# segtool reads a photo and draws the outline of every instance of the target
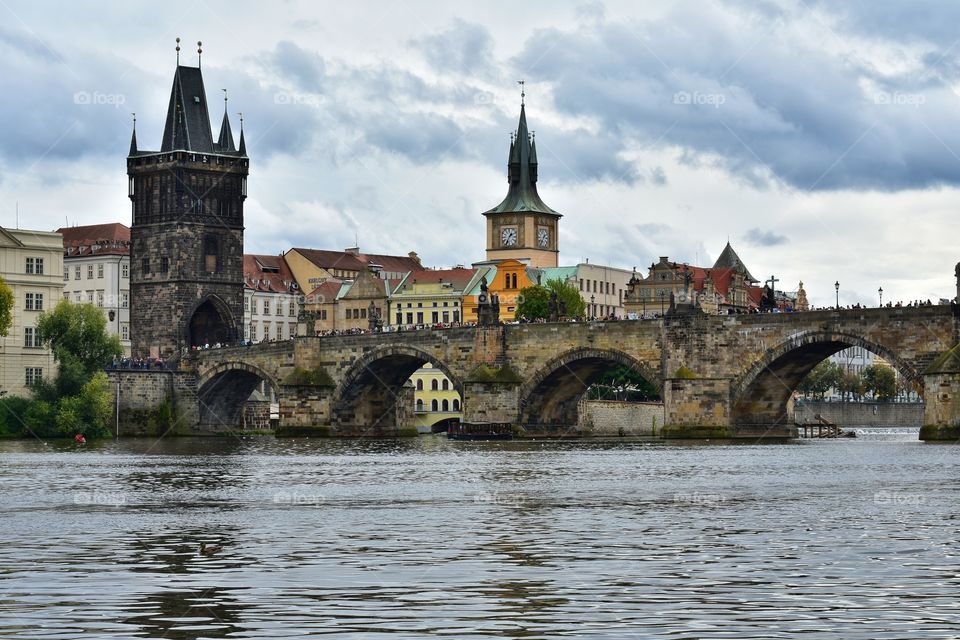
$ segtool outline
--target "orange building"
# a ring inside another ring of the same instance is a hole
[[[477,322],[478,297],[481,292],[482,279],[486,279],[489,295],[497,294],[500,302],[500,322],[514,322],[520,290],[537,284],[538,270],[521,261],[513,259],[506,259],[493,263],[478,263],[473,265],[479,270],[464,293],[463,304],[463,318],[465,322]]]

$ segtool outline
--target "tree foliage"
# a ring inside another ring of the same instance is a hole
[[[801,382],[798,386],[798,390],[807,395],[823,398],[827,391],[833,388],[839,388],[843,379],[843,369],[838,365],[833,363],[828,360],[824,360],[815,366],[805,378]]]
[[[114,357],[119,357],[123,352],[118,336],[109,334],[106,330],[106,319],[100,309],[90,304],[73,304],[64,299],[60,301],[52,311],[41,313],[37,321],[37,337],[41,342],[50,346],[57,361],[75,367],[80,367],[88,376],[108,365]]]
[[[892,368],[888,366],[875,364],[865,367],[862,373],[864,388],[875,396],[878,400],[885,401],[891,400],[896,396],[897,392],[896,374]]]
[[[13,291],[3,278],[0,276],[0,336],[6,336],[12,323],[12,311],[14,303],[14,298]]]
[[[661,397],[659,389],[646,380],[640,372],[633,368],[625,365],[619,365],[605,373],[589,388],[588,399],[608,399],[635,401],[657,400]]]
[[[517,307],[515,315],[516,319],[538,320],[549,319],[551,294],[556,293],[559,308],[564,310],[563,317],[572,318],[583,317],[586,310],[586,305],[576,286],[566,280],[558,279],[549,279],[545,285],[535,285],[522,289],[520,293],[520,301]]]
[[[913,390],[909,381],[898,381],[895,371],[889,366],[876,364],[865,367],[859,375],[846,370],[840,365],[823,360],[798,384],[798,390],[808,396],[823,398],[830,389],[834,389],[840,393],[844,400],[862,401],[866,395],[872,395],[876,400],[886,401],[894,399],[899,392]]]

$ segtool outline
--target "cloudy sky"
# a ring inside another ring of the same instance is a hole
[[[506,191],[506,153],[519,111],[518,79],[527,80],[528,125],[536,131],[540,164],[540,194],[562,214],[561,263],[591,262],[646,269],[659,256],[709,266],[729,239],[756,277],[778,276],[780,287],[793,290],[802,279],[814,304],[831,304],[839,280],[841,303],[875,303],[881,285],[885,301],[954,296],[953,266],[960,258],[954,235],[960,204],[960,4],[925,0],[793,0],[638,2],[318,2],[250,3],[213,1],[115,4],[2,1],[0,5],[0,225],[13,226],[18,201],[21,227],[40,228],[130,220],[124,165],[134,111],[141,148],[158,148],[175,63],[174,38],[183,37],[182,63],[196,64],[196,40],[203,40],[203,70],[211,106],[229,89],[231,120],[243,111],[251,166],[246,214],[246,251],[275,254],[294,246],[344,248],[358,242],[364,252],[420,253],[426,264],[439,267],[484,259],[483,211],[498,203]]]

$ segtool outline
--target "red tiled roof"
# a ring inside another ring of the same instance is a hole
[[[399,273],[406,273],[410,271],[421,270],[422,266],[419,261],[409,256],[395,256],[375,254],[360,254],[356,257],[368,265],[379,265],[384,272]]]
[[[66,257],[75,257],[95,255],[129,255],[130,229],[121,223],[108,223],[104,224],[66,227],[57,230],[63,237],[64,252]]]
[[[334,251],[300,248],[294,248],[293,250],[298,252],[317,266],[324,269],[337,269],[349,271],[361,271],[367,268],[365,263],[361,261],[356,257],[343,251]]]
[[[420,269],[412,271],[406,279],[408,286],[414,282],[421,283],[428,283],[439,282],[450,283],[457,291],[463,291],[477,271],[475,268],[457,268],[440,270]]]
[[[336,300],[336,298],[342,286],[342,281],[338,280],[327,280],[316,287],[313,291],[308,294],[306,304],[317,304],[330,303]]]
[[[289,293],[297,290],[296,281],[285,260],[282,256],[250,254],[244,254],[243,259],[245,284],[245,288],[260,291]]]

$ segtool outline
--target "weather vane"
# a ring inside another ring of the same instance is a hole
[[[521,86],[521,106],[524,106],[525,90],[525,80],[520,80],[516,82]]]
[[[179,65],[180,45],[181,38],[177,36],[176,41],[176,49],[177,65]]]

